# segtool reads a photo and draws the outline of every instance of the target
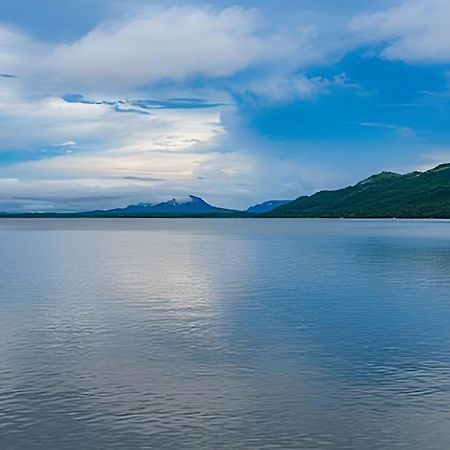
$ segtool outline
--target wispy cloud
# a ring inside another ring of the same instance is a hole
[[[372,122],[361,122],[357,124],[363,127],[378,128],[390,130],[392,130],[399,134],[401,136],[405,138],[411,138],[415,136],[415,133],[413,129],[409,127],[399,126],[400,125],[382,123]]]
[[[310,76],[310,77],[301,74],[291,75],[282,74],[266,78],[262,77],[254,79],[241,85],[238,84],[234,89],[242,95],[249,95],[258,99],[262,99],[272,103],[278,103],[291,102],[300,99],[309,99],[316,96],[325,94],[330,88],[339,87],[358,88],[359,86],[351,81],[346,74],[342,73],[331,77]]]

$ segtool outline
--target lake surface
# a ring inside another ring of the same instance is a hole
[[[0,221],[0,442],[1,450],[170,449],[362,449],[448,450],[450,446],[450,221],[379,221],[244,219],[98,219],[88,220],[4,219]]]

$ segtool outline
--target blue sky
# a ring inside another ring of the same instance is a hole
[[[408,171],[425,169],[450,160],[450,3],[446,0],[342,0],[177,1],[121,0],[40,0],[38,9],[32,0],[3,0],[0,5],[0,211],[65,211],[115,207],[141,201],[149,202],[195,194],[221,206],[241,208],[272,198],[286,199],[351,184],[380,170]]]

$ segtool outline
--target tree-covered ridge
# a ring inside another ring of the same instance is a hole
[[[425,172],[414,172],[404,175],[397,174],[392,172],[384,172],[370,177],[353,186],[334,191],[322,191],[310,196],[303,196],[270,212],[267,216],[272,217],[307,217],[388,218],[450,218],[450,164],[443,164]]]

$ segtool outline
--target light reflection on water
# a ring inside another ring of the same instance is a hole
[[[79,220],[0,220],[0,449],[31,449],[218,448],[387,449],[449,449],[450,438],[450,221],[232,220]]]

